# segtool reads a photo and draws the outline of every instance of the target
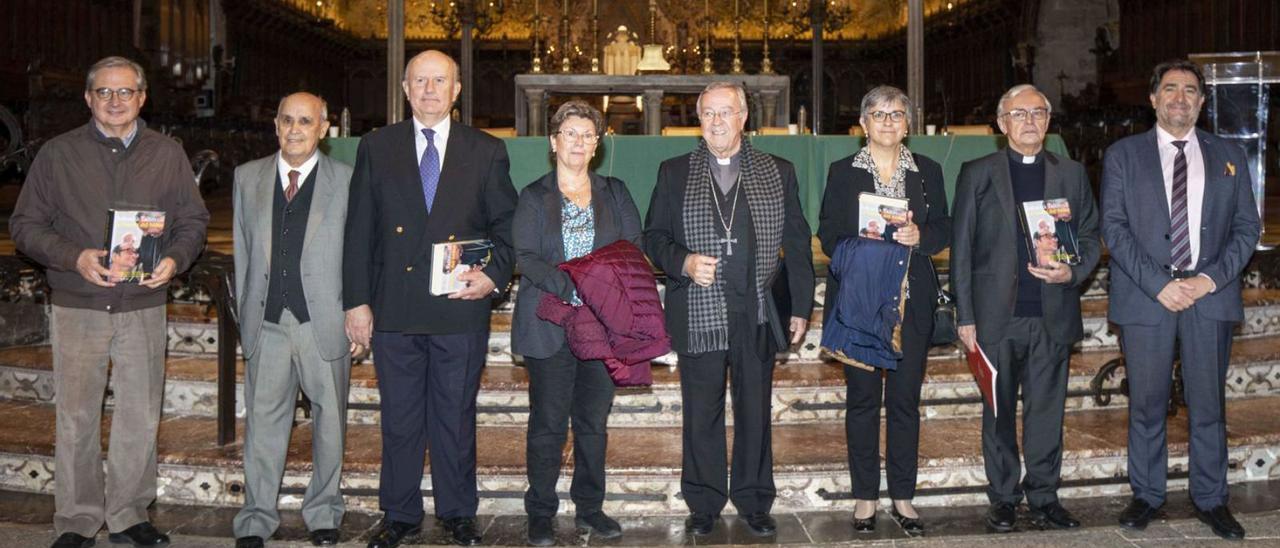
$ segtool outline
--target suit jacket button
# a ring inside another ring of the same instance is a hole
[[[406,269],[407,272],[411,272],[413,270],[413,266],[407,266]]]
[[[403,227],[401,226],[397,226],[395,229],[396,233],[403,233]]]
[[[1170,239],[1170,235],[1169,234],[1165,234],[1164,237],[1164,239],[1168,240]]]

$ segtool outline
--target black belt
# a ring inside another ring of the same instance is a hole
[[[1199,272],[1192,270],[1184,270],[1170,267],[1169,272],[1170,276],[1174,279],[1185,279],[1197,276]]]

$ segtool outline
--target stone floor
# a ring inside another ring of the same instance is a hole
[[[779,532],[775,538],[761,539],[748,535],[743,524],[728,516],[709,537],[693,539],[684,535],[683,516],[623,517],[624,537],[611,541],[594,540],[573,530],[571,517],[561,516],[558,521],[558,544],[583,546],[764,545],[834,545],[983,547],[1045,546],[1086,547],[1129,546],[1165,547],[1228,544],[1214,537],[1210,529],[1196,520],[1185,492],[1171,492],[1162,517],[1143,532],[1124,530],[1115,525],[1116,515],[1127,502],[1126,496],[1063,501],[1084,524],[1078,531],[1040,531],[1021,521],[1017,532],[1003,535],[989,535],[981,522],[985,507],[928,508],[922,510],[929,532],[926,538],[910,539],[881,511],[877,531],[868,535],[853,532],[847,512],[809,512],[778,514]],[[156,526],[172,535],[176,547],[210,547],[231,545],[231,522],[237,510],[161,505],[151,511]],[[0,547],[44,546],[54,538],[50,522],[54,504],[51,496],[0,491]],[[1255,546],[1280,546],[1280,481],[1243,483],[1231,487],[1232,507],[1248,534],[1246,543]],[[486,545],[523,545],[525,521],[521,516],[480,516]],[[299,511],[284,512],[274,546],[308,546]],[[360,546],[376,524],[376,516],[348,513],[343,529],[344,546]],[[426,532],[415,541],[421,545],[441,544],[446,540],[432,522],[425,524]],[[97,538],[106,544],[105,531]]]

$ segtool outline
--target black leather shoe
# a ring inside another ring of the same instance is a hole
[[[458,545],[467,546],[479,545],[482,539],[477,530],[475,517],[456,517],[444,519],[444,527],[450,533],[452,542]]]
[[[332,546],[338,544],[340,537],[338,529],[319,529],[309,532],[309,539],[312,545],[317,546]]]
[[[1058,502],[1055,501],[1046,505],[1038,507],[1030,506],[1028,514],[1037,526],[1042,528],[1065,529],[1075,528],[1080,526],[1080,522],[1073,516]]]
[[[1234,517],[1226,505],[1220,505],[1208,511],[1196,510],[1197,517],[1204,523],[1210,526],[1216,535],[1226,540],[1239,540],[1245,538],[1245,531],[1241,525]]]
[[[235,548],[265,548],[265,542],[263,538],[258,536],[246,536],[236,538]]]
[[[120,544],[130,544],[136,547],[145,547],[168,546],[170,541],[168,536],[160,532],[149,522],[144,521],[117,533],[111,533],[108,538],[111,543]]]
[[[1016,521],[1016,509],[1014,504],[1005,502],[997,502],[990,506],[985,518],[986,526],[990,531],[1000,533],[1013,532]]]
[[[1144,530],[1152,519],[1157,515],[1158,508],[1150,506],[1146,501],[1139,498],[1134,498],[1121,513],[1118,520],[1120,525],[1125,528],[1137,530]]]
[[[686,521],[686,531],[691,534],[697,536],[705,536],[710,534],[714,529],[718,516],[709,514],[705,514],[694,512]]]
[[[555,544],[555,531],[553,518],[541,516],[529,516],[527,522],[527,543],[532,546],[551,546]]]
[[[877,511],[868,518],[860,518],[854,517],[853,522],[854,530],[859,533],[870,533],[875,531],[878,511]]]
[[[766,537],[775,535],[777,530],[776,521],[766,512],[755,512],[741,517],[746,523],[751,534],[760,537]]]
[[[919,517],[913,518],[906,517],[899,512],[896,507],[892,507],[890,513],[893,518],[900,526],[907,535],[912,537],[923,536],[925,532],[924,526]]]
[[[395,548],[408,538],[418,535],[421,531],[419,524],[384,519],[367,544],[367,548]]]
[[[66,532],[59,536],[52,545],[52,548],[86,548],[94,546],[95,542],[94,538],[87,537],[71,532]]]
[[[579,515],[575,517],[575,526],[589,531],[591,536],[603,539],[613,539],[622,536],[622,529],[618,522],[601,511],[586,515]]]

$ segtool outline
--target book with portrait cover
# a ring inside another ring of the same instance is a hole
[[[1068,200],[1064,198],[1024,201],[1020,213],[1024,229],[1024,239],[1032,262],[1037,266],[1043,266],[1052,261],[1070,265],[1077,265],[1080,261],[1076,232],[1072,222],[1072,214]]]
[[[463,289],[466,284],[458,279],[463,272],[482,269],[488,265],[491,259],[491,251],[495,245],[488,239],[474,239],[476,240],[452,241],[433,244],[430,283],[430,291],[433,296],[447,295]]]
[[[908,200],[904,198],[894,198],[866,192],[861,192],[859,198],[858,235],[864,237],[894,242],[893,235],[899,227],[907,225],[908,219]]]
[[[163,211],[139,210],[122,210],[110,209],[108,213],[108,221],[106,247],[107,255],[102,263],[110,271],[108,281],[118,283],[137,283],[150,279],[158,263],[162,257],[162,239],[165,222],[165,215]]]

